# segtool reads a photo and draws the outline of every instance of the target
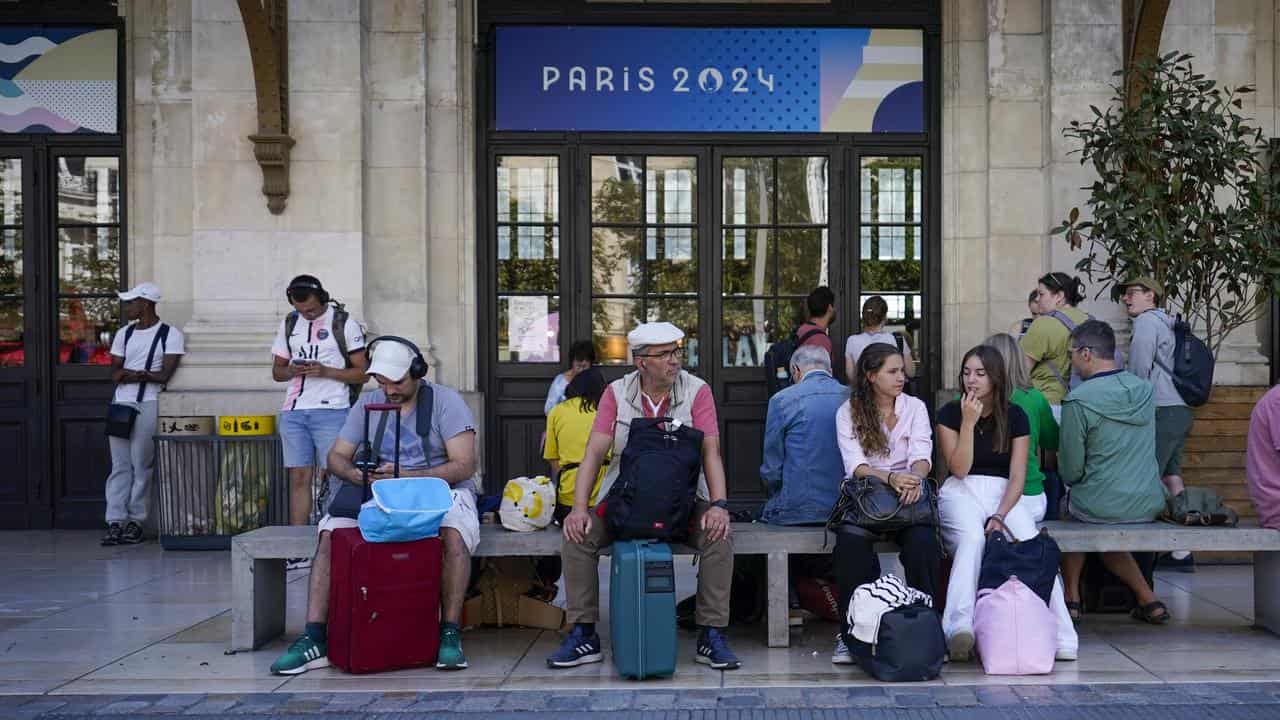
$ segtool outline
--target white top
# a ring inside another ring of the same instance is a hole
[[[884,331],[874,333],[861,333],[850,336],[846,342],[845,355],[856,365],[860,356],[867,346],[877,343],[885,343],[897,347],[897,341],[892,333]],[[902,351],[905,358],[909,360],[912,356],[910,346],[904,340],[902,344]]]
[[[163,344],[157,347],[150,368],[146,368],[146,360],[154,340],[163,322],[158,322],[148,328],[134,330],[126,348],[125,341],[128,327],[136,324],[136,321],[118,330],[113,339],[110,352],[112,356],[123,358],[123,369],[133,371],[149,370],[157,373],[162,369],[165,355],[185,355],[184,336],[179,329],[170,325],[167,336]],[[123,403],[137,403],[139,383],[126,383],[117,386],[114,396],[114,402]],[[155,401],[162,387],[157,383],[147,383],[142,402]]]
[[[317,361],[326,366],[340,369],[346,367],[346,360],[342,355],[332,332],[334,307],[330,305],[322,317],[309,321],[300,315],[288,344],[284,339],[286,319],[281,322],[272,346],[272,355],[286,359],[298,358]],[[350,401],[347,385],[337,379],[299,376],[289,381],[282,410],[331,409],[349,409]],[[363,329],[353,316],[349,315],[344,328],[348,354],[364,349],[366,342]]]

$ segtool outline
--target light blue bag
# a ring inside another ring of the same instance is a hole
[[[390,478],[375,481],[371,487],[372,499],[362,504],[358,517],[358,525],[365,540],[372,543],[395,542],[410,542],[438,535],[441,522],[453,503],[450,485],[442,479],[426,477]]]

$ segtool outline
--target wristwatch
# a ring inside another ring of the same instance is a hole
[[[727,511],[728,507],[728,503],[726,499],[722,499],[711,502],[710,505],[712,507],[722,509]]]

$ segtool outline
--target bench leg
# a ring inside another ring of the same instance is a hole
[[[789,598],[788,553],[769,553],[767,557],[767,611],[768,647],[788,647],[790,634],[789,617]]]
[[[285,626],[286,600],[286,571],[284,559],[256,559],[233,544],[232,553],[233,596],[232,601],[232,651],[254,650],[283,633]]]
[[[1274,634],[1280,635],[1280,552],[1254,552],[1254,602],[1255,626],[1268,630]]]

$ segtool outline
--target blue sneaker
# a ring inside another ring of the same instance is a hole
[[[603,657],[599,635],[594,632],[588,635],[580,625],[575,625],[572,631],[565,639],[557,652],[547,658],[547,667],[552,668],[568,668],[590,663],[602,662]]]
[[[725,670],[739,669],[741,662],[733,652],[729,649],[726,638],[722,631],[716,628],[706,627],[701,632],[698,639],[695,661],[702,664],[709,665],[712,669]]]

